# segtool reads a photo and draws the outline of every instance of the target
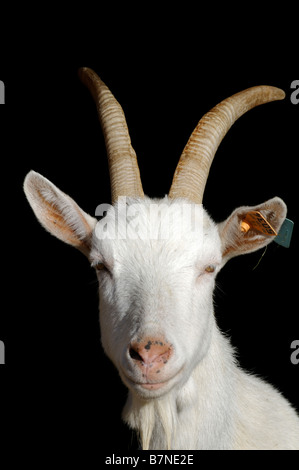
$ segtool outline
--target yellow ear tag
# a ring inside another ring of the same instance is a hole
[[[275,230],[262,214],[258,211],[252,211],[247,213],[244,219],[242,219],[240,227],[242,232],[246,233],[252,228],[266,235],[275,236],[277,236],[277,232]]]

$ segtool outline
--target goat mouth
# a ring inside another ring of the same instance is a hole
[[[124,374],[124,381],[127,386],[132,389],[132,388],[136,390],[141,392],[144,391],[152,392],[160,390],[163,392],[163,389],[169,390],[176,381],[176,380],[181,374],[183,367],[181,367],[181,369],[176,373],[164,381],[162,382],[140,382],[136,381]]]
[[[166,380],[163,382],[139,382],[134,380],[126,375],[125,376],[125,381],[135,388],[137,387],[139,388],[140,387],[147,390],[156,390],[160,388],[161,388],[167,384],[168,384],[171,379]]]
[[[138,395],[142,396],[151,397],[155,397],[158,392],[159,396],[162,392],[162,394],[168,391],[170,383],[172,380],[170,379],[164,382],[155,383],[143,382],[136,382],[130,379],[126,378],[127,386],[129,386],[129,389],[134,390]]]
[[[169,382],[170,381],[164,381],[166,382],[154,383],[135,383],[135,385],[137,385],[145,389],[150,390],[156,390],[161,388]]]

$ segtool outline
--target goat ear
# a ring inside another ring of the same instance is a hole
[[[286,217],[287,208],[284,202],[280,198],[276,197],[260,205],[252,207],[244,206],[237,209],[223,222],[218,225],[222,244],[222,249],[223,265],[231,258],[238,255],[255,251],[267,245],[274,239]]]
[[[91,234],[95,225],[97,220],[86,213],[67,195],[60,190],[48,180],[41,175],[31,170],[27,175],[24,182],[24,190],[27,198],[39,222],[52,234],[61,240],[79,249],[86,255],[89,253],[90,247]]]

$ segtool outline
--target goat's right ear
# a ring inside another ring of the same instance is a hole
[[[90,249],[91,235],[97,220],[86,213],[67,195],[60,190],[48,180],[41,175],[31,170],[27,175],[24,182],[24,190],[27,198],[39,222],[53,235],[65,242],[77,248],[88,256]]]

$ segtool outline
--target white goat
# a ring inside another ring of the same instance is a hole
[[[96,102],[106,142],[109,164],[113,205],[99,222],[79,208],[73,200],[40,175],[32,171],[26,177],[24,187],[27,198],[41,224],[51,233],[82,251],[96,269],[100,288],[100,320],[103,348],[115,365],[130,393],[122,415],[127,424],[138,432],[143,449],[299,449],[299,418],[290,404],[271,386],[260,379],[245,372],[238,366],[230,342],[218,329],[213,312],[213,292],[216,274],[229,259],[237,255],[254,251],[267,245],[278,231],[286,216],[286,207],[283,201],[276,197],[255,207],[242,207],[236,210],[221,224],[215,225],[201,204],[209,169],[219,144],[232,124],[243,114],[255,106],[284,97],[284,92],[276,88],[264,86],[250,88],[223,101],[201,119],[191,136],[180,158],[169,194],[162,200],[151,200],[144,196],[135,153],[132,147],[124,115],[120,106],[106,86],[92,70],[85,68],[80,70],[80,77],[90,90]]]

